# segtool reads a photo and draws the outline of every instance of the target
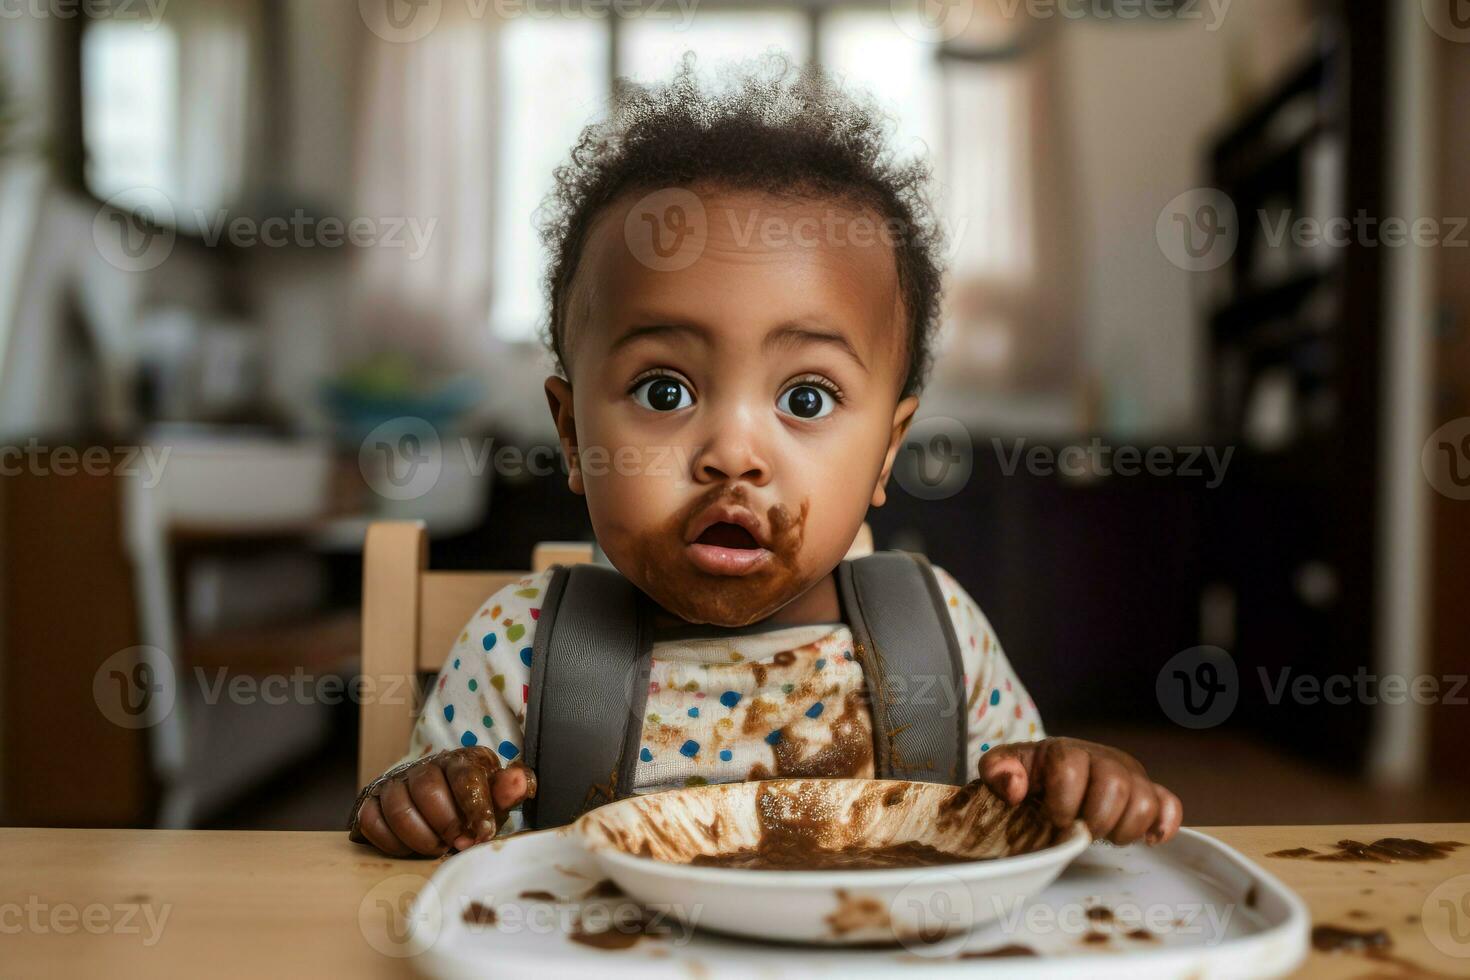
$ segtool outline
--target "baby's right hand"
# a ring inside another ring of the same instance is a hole
[[[450,846],[460,851],[493,837],[510,809],[536,794],[535,774],[518,763],[502,769],[497,755],[485,746],[474,746],[440,752],[382,776],[363,791],[357,802],[349,836],[356,843],[370,843],[389,856],[439,856]]]

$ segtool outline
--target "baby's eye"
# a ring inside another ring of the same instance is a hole
[[[835,406],[835,398],[831,393],[818,386],[809,384],[802,384],[791,387],[778,398],[778,406],[782,411],[802,419],[815,419],[823,417],[830,413]]]
[[[686,386],[673,378],[661,376],[651,378],[637,386],[633,393],[635,400],[645,407],[658,412],[669,412],[692,405],[692,397]]]

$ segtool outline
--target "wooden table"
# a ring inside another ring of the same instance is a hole
[[[405,977],[413,974],[402,943],[391,931],[388,909],[403,910],[439,862],[390,860],[348,842],[341,833],[112,830],[0,829],[0,976],[75,976],[220,977]],[[1326,852],[1343,837],[1369,842],[1382,836],[1470,842],[1470,824],[1204,828],[1206,832],[1236,848],[1290,885],[1309,905],[1314,924],[1388,931],[1394,957],[1426,969],[1418,974],[1392,961],[1369,960],[1361,953],[1312,953],[1301,976],[1470,976],[1470,846],[1442,860],[1385,864],[1332,862],[1266,857],[1271,852],[1303,846]],[[1445,916],[1456,915],[1463,940],[1443,951],[1432,943],[1427,930],[1437,928],[1441,945],[1446,945]],[[1440,927],[1418,919],[1437,910]],[[1440,897],[1457,904],[1439,908]],[[1433,891],[1435,910],[1425,910]]]

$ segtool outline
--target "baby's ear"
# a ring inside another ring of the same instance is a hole
[[[886,502],[886,487],[897,453],[903,442],[920,402],[918,396],[910,396],[900,400],[895,409],[889,444],[882,469],[876,482],[871,501],[871,506],[880,507]]]
[[[573,411],[572,388],[566,379],[553,375],[546,379],[544,388],[552,418],[557,429],[563,453],[568,463],[568,485],[570,490],[579,495],[584,495],[584,486],[579,463],[578,442]]]

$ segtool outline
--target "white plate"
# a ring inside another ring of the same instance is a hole
[[[763,940],[838,945],[893,943],[897,937],[943,937],[955,929],[968,930],[997,916],[1002,909],[1045,888],[1091,841],[1081,820],[1059,835],[1036,806],[1010,807],[978,783],[963,787],[909,781],[814,778],[716,784],[624,799],[587,813],[574,826],[608,878],[645,906],[666,910],[700,928]],[[918,843],[975,860],[926,868],[825,871],[756,870],[690,865],[692,857],[753,849],[763,837],[763,823],[778,829],[795,827],[798,839],[840,852],[860,842],[869,846]]]
[[[568,827],[480,845],[443,863],[409,912],[410,944],[419,953],[410,961],[421,974],[441,979],[497,976],[574,977],[793,977],[883,975],[914,967],[940,973],[981,972],[992,977],[1165,978],[1259,978],[1286,975],[1302,961],[1307,951],[1309,920],[1304,904],[1274,877],[1226,845],[1188,828],[1167,844],[1152,848],[1093,844],[1038,896],[1010,907],[966,938],[962,947],[864,949],[808,947],[759,943],[690,929],[668,915],[625,949],[600,950],[569,939],[583,921],[592,928],[626,929],[636,910],[631,904],[581,898],[602,879],[601,869]],[[970,959],[965,955],[1009,945],[1027,947],[1047,958]],[[473,901],[496,911],[494,925],[466,923],[464,910]],[[1127,919],[1136,916],[1155,938],[1128,939]],[[541,890],[572,901],[558,905],[520,895]],[[1112,909],[1114,923],[1090,919],[1086,909]],[[1100,944],[1085,941],[1089,931],[1106,937]]]

